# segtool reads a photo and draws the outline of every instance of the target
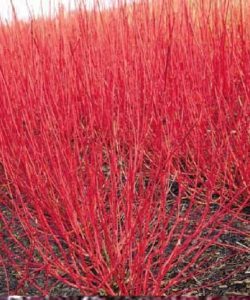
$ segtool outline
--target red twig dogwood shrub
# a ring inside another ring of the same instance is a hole
[[[60,12],[56,18],[33,19],[26,23],[18,20],[0,26],[0,161],[1,165],[0,198],[0,275],[7,292],[27,293],[27,288],[32,286],[36,292],[45,295],[51,292],[58,282],[77,289],[83,294],[124,295],[176,295],[211,286],[243,270],[247,266],[237,265],[228,274],[217,272],[234,257],[248,252],[249,219],[247,214],[250,182],[249,177],[250,9],[248,1],[202,1],[161,0],[139,2],[132,4],[121,4],[111,9],[87,11],[83,6],[73,13]]]

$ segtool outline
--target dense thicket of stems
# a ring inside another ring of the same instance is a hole
[[[10,278],[15,275],[16,291],[25,290],[26,285],[33,285],[41,294],[49,294],[56,279],[87,294],[173,295],[194,289],[195,280],[202,287],[212,285],[239,271],[242,266],[221,278],[215,275],[217,270],[234,256],[249,251],[245,242],[230,243],[223,240],[221,236],[231,234],[243,237],[247,236],[249,220],[244,212],[249,200],[250,175],[249,170],[250,46],[250,7],[248,1],[159,0],[151,2],[145,1],[101,11],[97,7],[91,12],[84,9],[69,14],[62,10],[55,19],[40,18],[26,23],[16,20],[10,24],[0,26],[0,159],[1,166],[0,195],[0,268],[5,273],[7,289],[12,290]],[[224,255],[219,260],[215,254],[221,251]],[[186,281],[190,288],[181,288]]]

